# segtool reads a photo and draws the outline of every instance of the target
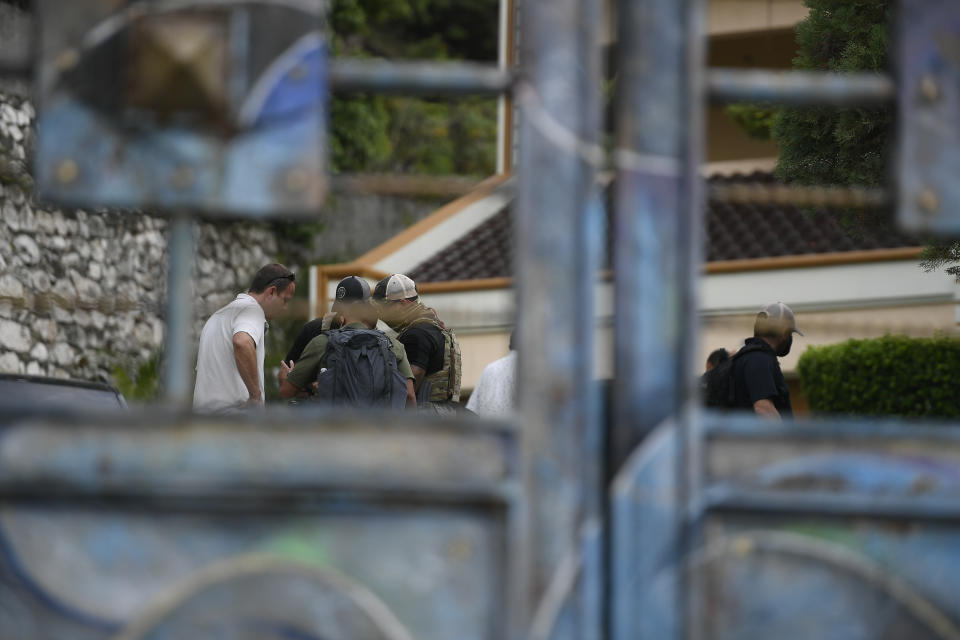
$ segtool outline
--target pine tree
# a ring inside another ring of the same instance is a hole
[[[772,134],[780,149],[775,175],[784,181],[808,185],[878,186],[885,182],[891,140],[893,115],[891,107],[838,109],[826,107],[782,108],[773,120]],[[804,0],[810,14],[796,28],[798,51],[793,63],[796,69],[839,72],[866,71],[886,72],[889,68],[888,47],[892,8],[891,0]],[[845,221],[855,224],[883,225],[886,212],[869,211],[865,212],[843,212]]]
[[[879,186],[886,181],[892,148],[893,120],[892,107],[837,109],[820,107],[799,109],[783,108],[774,117],[771,132],[779,147],[776,175],[784,181],[808,185],[817,184]],[[890,72],[889,43],[894,9],[892,0],[804,0],[810,14],[796,28],[798,51],[793,63],[796,69],[842,72]],[[947,240],[930,242],[921,258],[921,266],[928,271],[943,269],[960,278],[960,243]],[[845,211],[839,212],[850,232],[889,224],[889,212],[873,210]]]

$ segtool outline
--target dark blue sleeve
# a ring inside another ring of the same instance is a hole
[[[744,357],[743,369],[747,395],[751,403],[755,403],[760,400],[767,399],[773,400],[778,397],[775,374],[775,362],[772,358],[762,354],[751,354]]]

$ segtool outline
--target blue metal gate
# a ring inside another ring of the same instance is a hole
[[[609,154],[601,138],[601,0],[523,2],[520,75],[472,65],[331,61],[329,74],[332,90],[512,93],[521,112],[516,280],[521,343],[521,416],[514,426],[360,415],[272,413],[261,418],[216,420],[189,414],[189,265],[193,252],[191,210],[171,212],[166,406],[118,417],[45,414],[11,420],[0,439],[0,624],[4,636],[40,638],[547,638],[958,637],[958,437],[955,428],[919,429],[897,424],[825,424],[803,429],[762,427],[750,419],[701,415],[693,406],[691,358],[701,231],[699,161],[705,98],[855,105],[899,100],[901,142],[898,199],[902,221],[915,228],[958,229],[957,146],[941,143],[960,128],[958,97],[960,14],[949,0],[903,0],[900,37],[901,76],[748,73],[703,68],[703,2],[669,0],[619,1],[621,94],[614,151]],[[605,212],[597,178],[610,159],[617,175],[613,207],[616,365],[607,426],[598,389],[587,381],[594,359],[593,281],[600,267]],[[884,191],[798,189],[785,197],[872,204],[895,198]],[[619,472],[608,492],[604,481],[607,437]],[[77,166],[66,163],[50,179],[73,184]],[[240,4],[305,7],[299,0]],[[766,197],[749,189],[736,197]]]
[[[703,13],[697,3],[620,2],[622,61],[629,98],[620,107],[620,142],[635,141],[639,168],[619,166],[617,276],[632,286],[618,290],[618,351],[614,429],[624,455],[651,429],[655,429],[631,455],[611,487],[611,637],[620,640],[643,638],[960,638],[960,601],[957,597],[959,432],[955,425],[918,426],[895,422],[822,422],[775,427],[748,416],[726,417],[692,410],[686,338],[693,334],[686,311],[693,309],[700,222],[695,166],[702,135],[698,120],[703,99],[807,105],[864,106],[896,103],[898,114],[897,174],[893,190],[785,186],[777,195],[762,187],[719,188],[712,198],[764,201],[774,197],[802,204],[834,203],[842,207],[896,203],[900,225],[913,231],[956,231],[960,218],[955,197],[960,155],[938,142],[956,135],[960,122],[960,61],[954,50],[960,34],[960,5],[932,0],[904,0],[896,9],[896,75],[704,70],[697,45]],[[644,292],[640,297],[623,296],[625,290]]]

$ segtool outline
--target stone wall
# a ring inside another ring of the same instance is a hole
[[[28,167],[34,112],[28,100],[8,94],[0,94],[0,372],[110,381],[117,365],[131,371],[160,351],[164,340],[164,293],[166,278],[166,220],[137,212],[71,210],[35,203]],[[278,240],[273,229],[261,223],[198,223],[195,287],[197,333],[207,315],[247,287],[254,272],[263,264],[277,260]]]
[[[452,198],[419,198],[402,196],[363,194],[334,194],[329,197],[320,218],[323,230],[313,238],[313,252],[325,262],[347,262],[380,245],[428,215]]]

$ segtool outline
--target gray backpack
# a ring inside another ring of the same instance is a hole
[[[325,353],[321,361],[322,367],[318,376],[317,401],[331,405],[370,408],[390,408],[401,409],[405,407],[407,386],[406,380],[398,371],[396,357],[392,350],[390,341],[384,333],[374,329],[340,329],[327,332],[328,341]]]

